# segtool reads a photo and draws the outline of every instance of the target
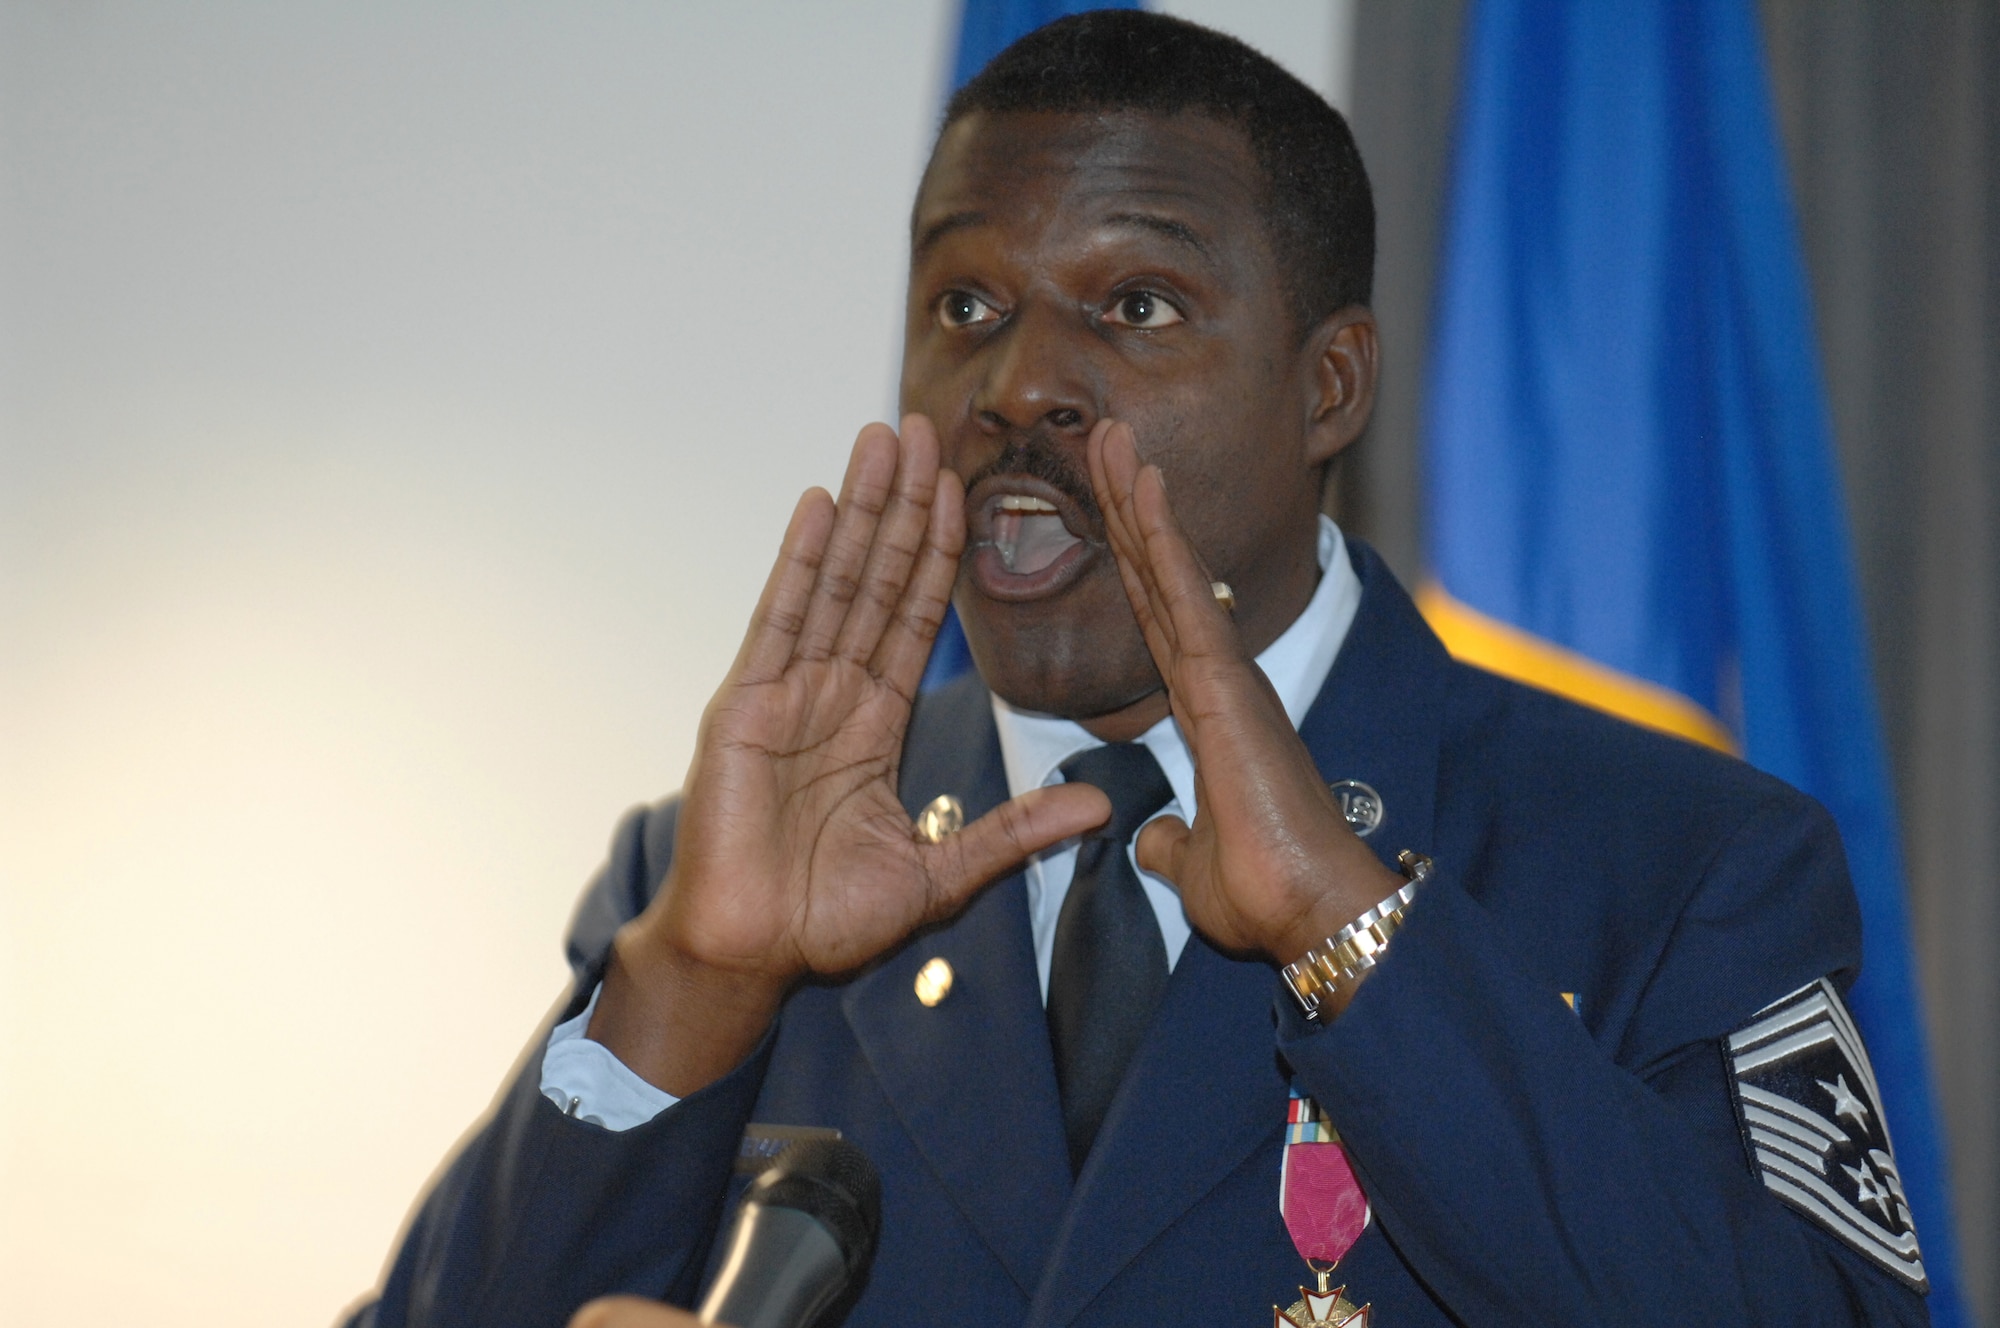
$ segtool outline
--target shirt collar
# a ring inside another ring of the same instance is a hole
[[[1295,729],[1324,684],[1359,607],[1362,586],[1345,551],[1343,535],[1331,518],[1321,515],[1317,553],[1322,575],[1310,601],[1297,619],[1256,660],[1274,686]],[[1072,720],[1013,707],[996,695],[991,698],[1010,796],[1061,781],[1060,764],[1101,742]],[[1168,716],[1139,737],[1159,761],[1174,790],[1182,816],[1191,821],[1196,812],[1193,763],[1175,719]]]

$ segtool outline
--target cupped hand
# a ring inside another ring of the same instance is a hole
[[[937,844],[919,841],[898,797],[897,774],[912,703],[951,592],[966,534],[959,477],[940,466],[937,436],[928,419],[911,415],[900,433],[872,424],[856,440],[837,504],[819,489],[801,497],[733,668],[704,714],[679,813],[674,862],[652,907],[621,932],[590,1034],[655,1085],[683,1095],[729,1069],[761,1034],[789,986],[807,974],[838,974],[865,964],[922,926],[954,915],[985,885],[1030,854],[1101,823],[1109,813],[1103,794],[1083,786],[1037,790],[1011,800]]]
[[[1174,517],[1160,469],[1141,463],[1130,426],[1103,420],[1087,444],[1091,477],[1123,583],[1195,764],[1197,813],[1192,826],[1173,816],[1154,820],[1136,843],[1139,865],[1175,884],[1191,925],[1224,950],[1263,954],[1284,965],[1400,887],[1402,881],[1354,835],[1268,679],[1246,651],[1229,616],[1213,596],[1211,579]]]

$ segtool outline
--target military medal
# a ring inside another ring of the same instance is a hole
[[[1371,1328],[1370,1305],[1357,1307],[1344,1297],[1345,1287],[1329,1287],[1331,1272],[1367,1227],[1372,1215],[1337,1132],[1315,1102],[1294,1087],[1288,1106],[1288,1122],[1281,1166],[1280,1211],[1290,1236],[1317,1281],[1316,1288],[1299,1287],[1300,1299],[1286,1310],[1274,1306],[1274,1328]]]

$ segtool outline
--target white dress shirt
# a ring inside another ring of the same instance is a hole
[[[1336,524],[1322,515],[1318,551],[1321,579],[1306,609],[1257,659],[1296,728],[1323,686],[1360,604],[1361,587]],[[543,1061],[541,1084],[544,1095],[570,1114],[616,1131],[644,1124],[678,1100],[639,1077],[602,1045],[583,1036],[599,995],[595,991],[583,1012],[553,1029]],[[1074,721],[1014,708],[995,696],[992,703],[1010,796],[1063,781],[1060,766],[1071,757],[1101,743]],[[1078,845],[1072,839],[1032,857],[1026,866],[1025,881],[1041,991],[1046,1000],[1057,921],[1074,871]],[[1191,823],[1196,813],[1193,761],[1176,722],[1170,715],[1139,737],[1158,761],[1175,794],[1156,816],[1175,815]],[[1174,888],[1161,877],[1137,871],[1158,919],[1171,970],[1192,934]]]

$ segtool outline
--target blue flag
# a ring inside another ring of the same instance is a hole
[[[1425,401],[1430,579],[1419,594],[1428,618],[1460,657],[1741,756],[1824,802],[1841,828],[1864,919],[1865,968],[1849,999],[1872,1051],[1940,1325],[1967,1324],[1956,1277],[1953,1228],[1912,964],[1895,812],[1859,612],[1801,254],[1750,0],[1636,0],[1604,5],[1545,0],[1475,0],[1465,43],[1459,123]]]
[[[963,0],[947,98],[979,72],[993,57],[1018,38],[1054,20],[1075,13],[1101,9],[1132,9],[1144,7],[1136,0],[1098,0],[1094,3],[1059,0]],[[972,668],[970,652],[954,609],[947,611],[920,686],[927,692],[954,680]]]

